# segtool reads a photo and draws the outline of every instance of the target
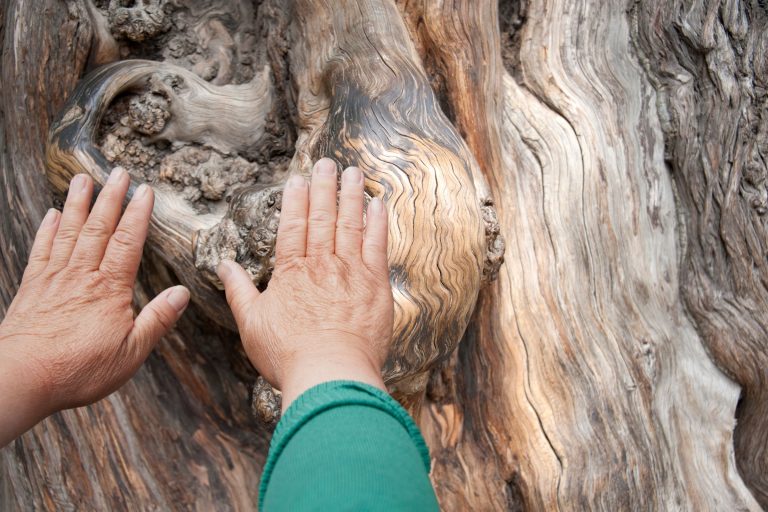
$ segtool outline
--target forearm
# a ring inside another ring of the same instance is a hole
[[[46,393],[38,372],[34,370],[32,364],[15,341],[4,337],[0,331],[0,448],[6,445],[50,414],[45,402]]]
[[[346,381],[327,382],[311,389],[295,401],[276,429],[261,484],[261,510],[272,512],[279,510],[438,510],[437,502],[429,480],[429,454],[418,429],[404,410],[385,393],[360,383]]]

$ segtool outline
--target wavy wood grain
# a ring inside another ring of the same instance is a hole
[[[4,511],[41,510],[189,510],[194,509],[253,510],[257,501],[257,486],[270,435],[251,414],[248,382],[256,379],[232,335],[207,323],[194,305],[176,330],[165,339],[132,381],[107,399],[89,407],[53,415],[0,452],[0,508]],[[4,1],[0,7],[3,38],[0,107],[0,253],[0,317],[4,313],[18,286],[37,225],[55,200],[44,170],[46,132],[87,66],[92,30],[86,11],[79,2],[45,1],[35,2]],[[143,262],[135,297],[138,307],[168,285],[176,283],[157,255],[148,255]]]
[[[258,9],[275,27],[268,35],[275,98],[284,108],[283,124],[264,127],[292,141],[293,121],[299,134],[291,171],[307,174],[313,159],[326,155],[365,169],[367,193],[386,198],[392,221],[392,280],[398,302],[398,344],[387,370],[390,381],[415,412],[425,395],[418,419],[433,452],[432,478],[444,510],[758,510],[765,499],[765,239],[765,73],[766,17],[762,3],[730,0],[716,2],[555,0],[502,1],[504,34],[498,31],[496,2],[419,0],[263,1]],[[128,386],[100,405],[55,416],[0,453],[0,509],[209,508],[252,509],[268,435],[249,413],[247,383],[255,380],[232,335],[207,323],[197,306]],[[35,144],[87,62],[91,28],[84,4],[70,2],[70,15],[48,1],[35,25],[32,3],[6,1],[4,41],[36,42],[53,56],[43,69],[28,65],[23,51],[3,51],[3,141],[0,166],[4,195],[0,201],[0,239],[4,268],[0,269],[0,304],[7,305],[20,275],[33,229],[49,202],[42,172],[42,145]],[[497,282],[479,292],[484,245],[482,200],[494,196],[508,253]],[[136,297],[139,304],[175,279],[159,255],[148,253]]]
[[[484,226],[475,184],[482,179],[477,163],[459,135],[441,111],[404,24],[393,2],[385,0],[328,2],[315,0],[296,1],[294,30],[297,43],[292,49],[293,82],[298,91],[297,103],[300,131],[292,169],[308,175],[310,162],[322,156],[333,156],[342,166],[357,165],[365,172],[367,193],[383,198],[390,215],[389,250],[390,278],[395,299],[395,342],[385,369],[385,378],[401,396],[422,393],[431,368],[453,352],[468,322],[476,301],[485,253]]]
[[[733,428],[739,389],[713,365],[681,303],[677,266],[677,231],[673,187],[664,162],[664,137],[655,108],[655,91],[631,51],[629,19],[622,8],[590,2],[529,1],[528,23],[524,25],[516,80],[508,74],[496,92],[485,90],[486,106],[475,104],[471,114],[455,109],[457,126],[477,126],[486,136],[470,145],[476,155],[493,155],[495,147],[504,147],[502,165],[484,167],[494,196],[503,198],[499,208],[500,223],[509,247],[499,281],[484,293],[453,368],[446,368],[435,382],[433,398],[422,419],[437,454],[433,480],[445,489],[440,502],[449,509],[516,507],[538,510],[571,509],[610,510],[683,508],[689,510],[760,509],[738,474],[733,456]],[[452,4],[461,17],[448,10],[442,21],[450,30],[430,30],[430,19],[441,14],[441,2],[404,2],[405,11],[414,23],[412,30],[437,34],[423,39],[422,51],[454,72],[442,75],[441,88],[454,97],[466,94],[472,78],[486,76],[485,62],[494,61],[497,36],[491,30],[479,31],[475,21],[486,6],[470,2]],[[501,121],[491,99],[503,94]],[[472,51],[448,52],[452,45],[471,47]],[[477,375],[484,375],[484,386],[478,388]],[[489,465],[487,453],[498,455]],[[463,36],[465,45],[452,41]]]
[[[735,433],[736,458],[741,474],[763,507],[768,507],[768,259],[768,164],[768,64],[764,58],[768,49],[768,10],[760,2],[729,1],[717,2],[639,2],[632,11],[633,34],[651,82],[659,92],[658,108],[666,144],[666,156],[676,188],[681,220],[681,282],[684,302],[711,357],[722,370],[742,386]]]
[[[145,87],[151,79],[163,86],[169,96],[171,117],[164,129],[154,137],[173,141],[205,144],[224,152],[242,150],[255,145],[264,133],[264,119],[271,106],[270,76],[266,71],[249,84],[216,86],[209,84],[187,70],[173,65],[141,60],[126,60],[100,67],[80,82],[52,126],[46,152],[46,160],[49,179],[56,190],[65,191],[72,176],[82,172],[91,175],[98,187],[105,183],[112,166],[100,151],[96,141],[101,117],[111,103],[119,94]],[[195,291],[192,300],[201,305],[211,318],[221,325],[234,329],[234,321],[220,291],[195,268],[194,241],[198,231],[213,227],[223,216],[226,210],[225,203],[208,215],[198,212],[169,185],[158,183],[154,185],[155,205],[149,232],[149,245],[172,267],[182,283]],[[138,184],[133,179],[127,201]],[[164,84],[173,80],[181,83],[172,86]]]

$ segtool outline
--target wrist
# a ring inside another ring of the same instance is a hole
[[[51,386],[46,373],[37,359],[33,354],[33,348],[27,336],[22,337],[5,334],[0,325],[0,402],[9,407],[2,410],[13,410],[20,423],[30,422],[34,424],[56,411],[52,398]]]
[[[313,387],[324,382],[339,380],[348,380],[362,382],[387,391],[381,373],[381,364],[376,362],[369,354],[351,347],[344,347],[337,349],[326,347],[322,351],[304,352],[297,354],[284,366],[279,384],[282,395],[282,411],[285,412],[290,404],[304,392]]]

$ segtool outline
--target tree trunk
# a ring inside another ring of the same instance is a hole
[[[0,247],[0,311],[4,313],[16,290],[36,226],[49,206],[60,205],[71,175],[85,171],[102,183],[111,166],[125,166],[136,184],[151,181],[158,197],[135,297],[138,307],[169,284],[181,282],[191,287],[194,304],[131,382],[97,405],[56,414],[0,452],[1,509],[253,510],[271,429],[252,409],[267,417],[275,411],[274,396],[246,362],[213,269],[220,258],[234,258],[264,287],[269,279],[282,184],[291,173],[307,173],[312,161],[324,155],[365,170],[367,195],[383,197],[390,213],[390,275],[396,302],[395,343],[384,373],[391,390],[419,421],[433,457],[432,479],[443,509],[757,510],[768,506],[768,12],[760,0],[500,0],[339,0],[151,0],[127,3],[114,0],[5,0],[0,13],[2,44],[0,148]]]

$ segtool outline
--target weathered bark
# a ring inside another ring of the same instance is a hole
[[[290,172],[307,173],[311,160],[327,155],[365,170],[367,194],[383,196],[391,214],[390,273],[397,305],[396,343],[385,373],[394,393],[416,414],[433,453],[433,481],[444,509],[757,510],[767,505],[768,319],[766,139],[768,15],[760,1],[724,0],[603,2],[596,0],[470,0],[218,1],[212,10],[195,1],[151,2],[125,9],[116,2],[50,2],[34,6],[9,0],[0,15],[3,43],[0,231],[4,268],[0,275],[0,302],[5,309],[17,284],[36,224],[73,172],[87,171],[100,180],[112,164],[126,165],[137,183],[149,179],[159,191],[151,238],[136,293],[139,306],[155,291],[178,280],[192,286],[197,304],[131,383],[101,403],[51,418],[0,453],[2,508],[252,508],[270,433],[249,413],[248,392],[256,377],[240,351],[212,269],[222,256],[238,259],[262,287],[268,280],[281,183]],[[249,88],[269,93],[249,102],[255,113],[232,118],[222,138],[222,120],[198,114],[242,100]],[[43,174],[43,141],[54,118],[48,155],[50,186]],[[127,60],[91,71],[98,66],[133,57],[164,61],[160,65]]]
[[[42,423],[1,453],[0,510],[43,510],[212,509],[253,510],[257,502],[257,483],[268,445],[269,433],[250,413],[248,385],[256,378],[240,351],[237,337],[213,327],[194,308],[176,330],[162,342],[133,380],[116,393],[91,407],[60,413]],[[55,204],[45,173],[45,142],[50,124],[85,71],[91,45],[91,26],[81,5],[54,0],[43,2],[5,2],[2,11],[2,122],[0,126],[0,180],[3,192],[0,202],[0,239],[2,259],[0,266],[0,303],[3,316],[19,282],[36,228],[47,208]],[[139,306],[176,279],[166,268],[152,263],[160,259],[147,253],[135,297]]]
[[[652,85],[658,90],[666,153],[677,192],[678,208],[681,214],[681,283],[684,302],[714,363],[742,387],[735,432],[736,460],[743,478],[763,507],[768,507],[768,260],[768,181],[768,10],[763,2],[699,2],[684,8],[678,1],[636,6],[632,14],[638,48]]]
[[[395,341],[384,374],[398,394],[410,395],[423,393],[430,369],[454,351],[471,315],[480,285],[486,246],[480,196],[474,182],[481,174],[468,148],[441,112],[395,5],[387,1],[345,1],[332,3],[305,0],[295,3],[295,45],[292,60],[298,70],[294,81],[298,90],[299,125],[306,128],[300,131],[293,167],[308,173],[310,162],[326,155],[334,157],[342,166],[357,165],[366,173],[366,189],[370,195],[382,196],[390,212],[389,263],[395,301]]]

